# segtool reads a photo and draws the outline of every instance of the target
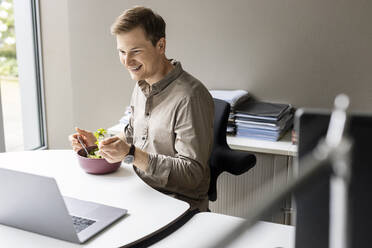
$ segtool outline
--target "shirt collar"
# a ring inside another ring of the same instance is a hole
[[[152,95],[156,94],[160,92],[164,89],[172,82],[180,76],[180,75],[183,71],[183,69],[180,62],[171,59],[171,63],[175,66],[174,67],[164,78],[157,82],[152,85],[152,87],[144,80],[138,81],[139,86],[143,92],[147,97],[151,94]],[[150,88],[152,89],[150,92]]]

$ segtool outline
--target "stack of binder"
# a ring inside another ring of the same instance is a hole
[[[227,134],[236,134],[235,114],[235,110],[237,106],[238,106],[245,101],[247,101],[250,97],[249,93],[247,91],[243,90],[210,90],[210,92],[213,98],[224,100],[230,104],[230,112],[227,127]]]
[[[247,101],[237,106],[235,116],[235,121],[237,128],[237,136],[260,139],[263,140],[276,141],[280,139],[283,135],[293,124],[293,111],[291,105],[256,101],[250,100],[252,101]]]

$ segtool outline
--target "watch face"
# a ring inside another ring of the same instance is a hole
[[[132,155],[127,155],[126,157],[125,155],[124,162],[124,163],[128,164],[132,164],[134,161],[134,156]]]

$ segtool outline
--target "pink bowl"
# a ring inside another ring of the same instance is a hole
[[[121,163],[122,162],[111,163],[107,162],[104,158],[100,159],[87,158],[84,149],[80,149],[77,153],[78,162],[85,172],[92,174],[104,174],[111,173],[115,171],[120,167]],[[98,147],[96,146],[89,146],[91,147],[87,147],[88,152]]]

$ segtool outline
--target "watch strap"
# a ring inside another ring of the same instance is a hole
[[[134,156],[135,152],[135,148],[134,144],[131,144],[128,154],[126,156],[130,155],[133,156]]]

